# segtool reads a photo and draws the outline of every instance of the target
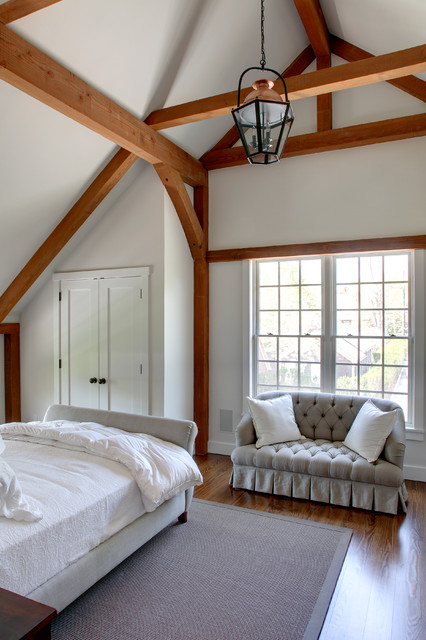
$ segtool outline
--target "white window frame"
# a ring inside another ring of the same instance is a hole
[[[425,435],[424,418],[426,414],[426,398],[425,387],[426,377],[425,366],[426,320],[425,305],[426,263],[424,250],[411,251],[412,257],[412,265],[410,285],[410,298],[415,301],[411,305],[411,327],[409,345],[410,370],[411,370],[409,394],[411,395],[412,421],[406,423],[406,439],[422,441]],[[244,293],[243,298],[243,394],[249,396],[255,394],[257,360],[255,355],[256,343],[255,329],[256,325],[256,297],[257,293],[256,272],[256,261],[245,262],[243,274]],[[331,334],[334,330],[331,321],[333,310],[335,283],[327,280],[325,275],[335,273],[330,264],[335,256],[326,254],[323,258],[323,284],[324,288],[323,309],[323,352],[321,378],[323,391],[334,393],[335,375],[334,366],[327,368],[326,361],[334,363],[334,341]],[[361,252],[346,255],[361,256]],[[377,255],[382,255],[387,252],[373,252]],[[294,256],[302,259],[309,256]]]
[[[425,385],[426,381],[425,339],[426,329],[425,305],[426,301],[425,296],[425,288],[426,282],[425,275],[426,263],[424,250],[414,250],[412,288],[411,293],[415,301],[412,320],[412,332],[415,337],[415,343],[412,347],[413,369],[413,380],[412,384],[413,400],[413,422],[410,424],[406,423],[407,433],[407,438],[414,440],[424,440],[425,431],[426,401]]]

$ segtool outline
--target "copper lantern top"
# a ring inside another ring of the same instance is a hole
[[[274,85],[274,81],[264,78],[255,81],[252,85],[254,90],[249,93],[245,99],[243,103],[247,103],[257,98],[261,100],[271,101],[278,102],[283,102],[283,100],[279,94],[273,89]]]

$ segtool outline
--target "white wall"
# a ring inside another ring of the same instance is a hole
[[[426,139],[409,140],[282,160],[279,164],[268,167],[245,166],[210,172],[210,250],[216,249],[392,236],[426,234],[426,184],[424,171],[426,155]],[[243,386],[243,349],[241,332],[246,313],[242,299],[245,285],[243,263],[210,264],[211,299],[210,304],[211,343],[210,348],[210,435],[209,450],[225,454],[233,443],[232,434],[220,428],[220,409],[232,410],[235,427],[243,409],[244,394],[250,391]],[[407,441],[406,476],[426,481],[426,442]]]
[[[150,413],[163,416],[166,403],[165,395],[164,372],[166,360],[172,376],[175,362],[167,360],[165,352],[165,255],[166,237],[169,249],[177,236],[177,245],[174,249],[174,262],[183,273],[186,258],[180,258],[181,253],[185,254],[182,240],[173,229],[170,210],[165,216],[164,189],[153,168],[139,160],[117,186],[120,197],[116,195],[109,200],[111,204],[97,220],[96,224],[81,231],[79,241],[72,251],[55,264],[56,271],[71,271],[126,267],[150,266]],[[53,287],[51,277],[28,303],[21,318],[22,420],[30,420],[42,417],[46,408],[54,399],[54,364],[53,348],[54,322]],[[179,411],[186,411],[191,399],[187,386],[181,385],[180,391],[182,396]],[[179,325],[188,322],[192,328],[191,312],[184,320],[179,315],[186,312],[186,307],[181,305],[177,310],[177,321]],[[192,296],[189,279],[185,291],[185,297]],[[177,407],[172,403],[169,409],[174,411]],[[179,362],[179,376],[183,368]]]
[[[54,366],[58,364],[54,362],[53,345],[54,327],[53,304],[53,285],[50,280],[40,291],[21,317],[21,417],[23,421],[38,420],[43,418],[46,408],[54,402]]]
[[[244,320],[243,297],[243,264],[239,262],[211,264],[209,268],[210,282],[210,351],[209,355],[210,365],[209,451],[226,454],[233,448],[234,437],[226,417],[230,419],[234,428],[241,417],[244,396],[247,392],[243,386],[243,344],[242,329]]]
[[[164,189],[165,208],[164,297],[164,416],[193,420],[193,261],[186,238],[172,202]]]
[[[243,166],[210,172],[210,250],[217,249],[269,245],[356,239],[390,236],[424,234],[426,229],[425,205],[426,189],[425,173],[426,143],[424,138],[401,141],[285,159],[272,166]]]

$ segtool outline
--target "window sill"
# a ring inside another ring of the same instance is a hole
[[[406,438],[407,440],[420,441],[424,441],[424,431],[419,429],[411,428],[407,426],[406,429]]]

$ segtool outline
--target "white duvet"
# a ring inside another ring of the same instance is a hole
[[[0,425],[0,435],[5,439],[25,441],[85,452],[122,463],[129,469],[140,490],[143,504],[146,511],[152,511],[166,500],[191,487],[202,483],[202,476],[196,464],[188,452],[180,446],[149,435],[128,432],[94,423],[82,423],[59,420],[50,422],[11,423]]]

